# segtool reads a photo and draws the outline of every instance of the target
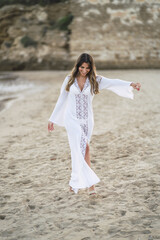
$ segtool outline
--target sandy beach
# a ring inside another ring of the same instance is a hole
[[[7,240],[108,240],[151,240],[160,239],[160,149],[160,70],[109,70],[107,71],[98,71],[98,73],[109,78],[116,78],[141,83],[142,87],[140,92],[134,91],[134,100],[123,98],[109,91],[105,90],[94,97],[93,104],[95,124],[90,146],[92,168],[101,180],[96,186],[97,196],[89,196],[86,190],[80,190],[78,194],[69,192],[69,182],[71,171],[71,158],[67,135],[65,128],[56,126],[54,132],[48,133],[47,124],[58,97],[61,85],[68,71],[57,71],[13,72],[17,75],[34,84],[35,91],[29,91],[22,97],[12,103],[10,107],[0,112],[0,231],[0,239]]]

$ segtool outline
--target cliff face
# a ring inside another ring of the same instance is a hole
[[[101,69],[114,68],[160,68],[160,4],[158,0],[88,0],[71,0],[61,3],[56,3],[51,5],[47,5],[43,7],[38,5],[31,6],[17,5],[10,5],[0,8],[0,70],[18,70],[29,69],[33,70],[48,69],[66,69],[71,68],[78,56],[83,52],[87,52],[93,55],[97,68]]]
[[[68,47],[68,37],[69,33],[68,26],[71,20],[71,15],[68,10],[68,5],[58,3],[44,7],[37,5],[28,7],[21,5],[14,5],[6,6],[0,9],[0,42],[1,46],[0,55],[0,69],[12,70],[31,69],[60,69],[64,68],[66,62],[69,54]]]
[[[78,53],[85,50],[94,54],[98,66],[102,68],[111,67],[127,67],[125,68],[133,67],[137,68],[142,67],[160,67],[160,1],[142,0],[90,0],[86,1],[79,0],[80,9],[78,6],[75,13],[76,17],[71,24],[72,33],[70,41],[70,50],[71,56],[74,60]],[[73,5],[72,12],[76,8]]]

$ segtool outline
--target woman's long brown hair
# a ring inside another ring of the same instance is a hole
[[[82,53],[78,58],[71,72],[71,74],[70,78],[66,87],[66,91],[69,91],[70,88],[78,74],[79,70],[79,67],[84,63],[90,64],[89,65],[90,70],[89,73],[87,75],[89,79],[91,87],[91,94],[95,94],[99,93],[99,85],[97,81],[96,80],[96,68],[92,56],[86,53]]]

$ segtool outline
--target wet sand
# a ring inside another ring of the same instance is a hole
[[[15,72],[0,72],[0,112],[3,111],[13,105],[12,104],[12,103],[25,97],[26,94],[33,92],[38,91],[42,89],[45,89],[45,84],[41,85],[38,85],[33,82],[29,81],[28,80],[23,78],[23,76],[21,77],[15,74]]]
[[[0,187],[0,239],[15,240],[21,239],[30,240],[118,240],[150,240],[160,239],[160,167],[159,163],[160,157],[159,147],[160,143],[160,70],[118,70],[114,71],[101,71],[97,73],[110,78],[115,78],[142,83],[142,90],[138,92],[134,90],[135,96],[133,100],[120,97],[110,91],[104,90],[94,98],[93,103],[95,124],[90,146],[92,168],[101,180],[96,186],[97,196],[88,196],[87,190],[80,190],[78,194],[69,192],[69,182],[71,171],[71,158],[67,135],[64,128],[56,126],[54,132],[48,133],[47,124],[59,94],[61,83],[68,72],[49,71],[43,72],[14,72],[19,76],[45,88],[40,91],[28,93],[24,98],[15,102],[7,109],[0,113],[0,174],[1,178]]]

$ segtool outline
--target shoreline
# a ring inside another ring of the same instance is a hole
[[[29,94],[31,94],[37,91],[41,91],[43,87],[42,86],[39,82],[39,85],[34,83],[34,81],[28,81],[28,80],[24,78],[19,78],[21,77],[17,74],[9,72],[5,72],[1,73],[0,71],[0,113],[6,110],[11,107],[14,102],[21,100],[27,96]]]

